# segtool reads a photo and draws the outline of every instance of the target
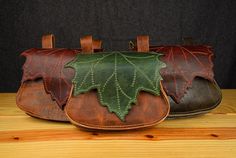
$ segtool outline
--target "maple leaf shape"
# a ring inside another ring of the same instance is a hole
[[[115,113],[123,122],[126,115],[127,115],[132,103],[136,104],[138,92],[142,90],[156,95],[160,95],[160,80],[162,79],[158,71],[166,65],[159,60],[160,54],[154,52],[150,53],[143,53],[121,52],[100,52],[102,53],[91,54],[93,55],[82,54],[78,54],[76,58],[71,62],[66,65],[66,67],[71,67],[75,69],[75,76],[73,80],[74,88],[74,95],[77,95],[86,92],[93,89],[97,89],[99,97],[100,103],[105,106],[107,106],[109,111]]]
[[[72,83],[71,81],[74,75],[74,70],[72,69],[66,69],[65,70],[64,65],[70,61],[75,57],[78,52],[77,50],[63,49],[31,49],[22,53],[21,55],[26,57],[26,61],[23,66],[23,72],[22,83],[28,80],[34,80],[38,78],[42,78],[44,82],[45,91],[51,95],[52,99],[56,101],[60,108],[63,108],[63,105],[65,105],[69,95],[71,87],[72,87]]]
[[[193,79],[198,76],[198,77],[202,77],[211,81],[214,81],[213,76],[214,78],[213,69],[212,71],[213,66],[212,59],[213,54],[210,46],[160,46],[158,47],[154,47],[150,50],[154,50],[162,53],[165,55],[160,59],[166,63],[167,67],[161,70],[161,74],[163,78],[163,86],[167,94],[173,98],[176,103],[179,103],[185,92],[186,92],[187,88],[191,87]]]

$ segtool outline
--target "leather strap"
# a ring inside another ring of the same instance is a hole
[[[91,35],[87,36],[85,36],[81,38],[80,37],[80,41],[82,52],[87,53],[95,52],[94,51],[93,44],[93,40]]]
[[[102,41],[100,40],[93,40],[93,49],[101,49],[102,45]]]
[[[47,35],[43,35],[42,38],[42,48],[55,48],[55,38],[53,34],[49,34]]]
[[[102,47],[102,41],[100,40],[93,40],[91,35],[87,35],[89,36],[85,36],[81,38],[80,39],[81,48],[83,53],[92,53],[97,49],[101,49]]]
[[[141,35],[143,36],[137,36],[137,51],[140,52],[149,52],[149,36],[145,36]]]

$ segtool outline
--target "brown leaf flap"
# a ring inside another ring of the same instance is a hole
[[[74,70],[70,68],[64,68],[65,64],[72,60],[79,51],[78,50],[62,49],[31,49],[22,53],[21,55],[26,57],[26,61],[24,65],[23,66],[23,72],[22,83],[28,80],[34,80],[38,78],[43,78],[44,83],[45,91],[51,95],[52,99],[56,101],[60,108],[63,108],[69,96],[72,84],[71,80],[73,79],[74,74]]]
[[[163,78],[162,82],[165,90],[167,94],[173,98],[178,104],[186,91],[190,87],[191,87],[193,79],[197,76],[202,77],[211,81],[214,81],[213,76],[214,78],[213,69],[212,71],[213,66],[212,59],[213,55],[211,47],[207,46],[160,46],[156,47],[152,47],[149,49],[165,54],[161,59],[166,63],[167,67],[161,70],[161,74]]]

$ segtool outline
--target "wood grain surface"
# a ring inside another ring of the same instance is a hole
[[[198,157],[216,158],[219,157],[236,158],[236,90],[222,90],[223,94],[223,100],[219,107],[218,107],[210,113],[198,117],[172,120],[166,120],[162,123],[154,127],[137,130],[115,132],[107,131],[96,131],[79,129],[68,123],[64,123],[42,120],[30,117],[16,107],[15,100],[15,94],[11,93],[0,93],[0,157],[17,157],[21,158],[34,157],[84,157],[107,157],[111,158],[116,157],[130,157],[134,158],[145,157],[182,157]]]

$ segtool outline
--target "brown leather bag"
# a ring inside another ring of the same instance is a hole
[[[222,95],[219,87],[214,79],[213,64],[212,60],[213,54],[211,46],[201,45],[193,45],[192,39],[188,38],[185,42],[185,45],[181,46],[180,45],[164,46],[149,46],[149,36],[137,36],[137,45],[130,49],[136,50],[139,52],[146,52],[153,51],[165,54],[161,59],[161,60],[167,64],[166,68],[162,69],[161,73],[163,78],[163,87],[169,97],[170,103],[170,111],[169,118],[174,118],[192,116],[199,114],[204,114],[217,107],[220,103],[222,99]]]
[[[73,77],[73,70],[68,69],[64,72],[64,64],[65,64],[73,59],[77,53],[80,53],[81,51],[89,53],[95,51],[101,51],[101,44],[102,44],[100,40],[93,40],[91,36],[86,36],[80,39],[81,45],[81,49],[73,49],[75,50],[54,48],[55,46],[55,38],[53,34],[42,36],[42,49],[33,49],[27,50],[21,54],[27,58],[25,63],[23,67],[24,72],[21,85],[17,93],[16,99],[16,103],[20,109],[21,109],[31,116],[39,118],[48,120],[61,121],[69,121],[63,110],[63,108],[67,101],[72,84],[71,81]],[[62,72],[65,76],[64,81],[61,85],[64,90],[62,91],[55,90],[55,88],[52,84],[56,83],[61,80],[57,80],[50,82],[53,78],[59,78],[60,72]],[[57,69],[58,73],[52,73],[52,76],[48,76],[46,71],[44,73],[39,67],[43,68],[45,66],[44,70],[48,70],[55,68]],[[47,54],[51,54],[51,56],[44,56]],[[32,72],[34,68],[35,72]]]
[[[146,92],[140,92],[137,98],[137,102],[132,108],[127,116],[125,121],[121,121],[114,113],[109,112],[107,108],[102,105],[99,101],[97,91],[91,91],[87,93],[78,95],[77,97],[71,95],[65,108],[65,112],[72,123],[77,126],[91,129],[114,130],[123,130],[141,128],[155,125],[161,122],[168,116],[169,110],[169,101],[162,87],[160,96],[155,96]]]

